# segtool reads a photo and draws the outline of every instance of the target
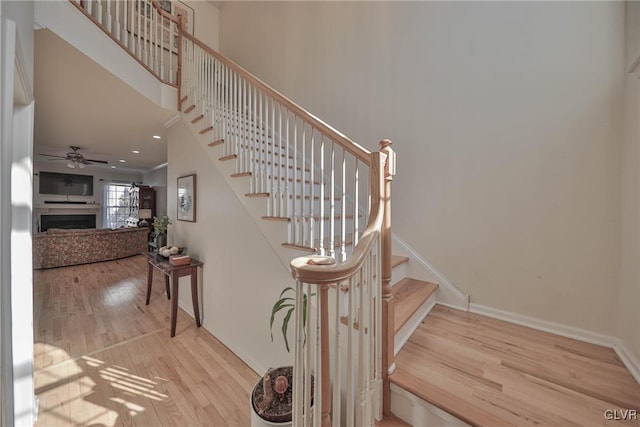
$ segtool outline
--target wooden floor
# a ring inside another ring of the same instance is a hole
[[[36,271],[34,277],[35,388],[39,401],[39,416],[36,426],[117,426],[124,425],[149,426],[244,426],[250,425],[249,394],[259,376],[203,328],[196,328],[193,319],[179,309],[176,337],[170,338],[169,324],[170,306],[164,292],[164,279],[156,273],[150,305],[144,306],[146,287],[146,260],[141,255],[116,261]]]
[[[494,426],[555,426],[640,425],[640,386],[623,365],[613,350],[542,332],[474,314],[436,306],[397,356],[397,369],[391,377],[392,382],[473,425]],[[636,410],[638,415],[633,419],[605,420],[605,411],[619,418],[628,413],[620,410]]]

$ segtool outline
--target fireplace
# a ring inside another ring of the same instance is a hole
[[[51,228],[74,229],[96,228],[96,214],[65,214],[47,215],[43,214],[40,218],[40,231],[43,232]]]

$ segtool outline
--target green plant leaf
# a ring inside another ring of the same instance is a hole
[[[279,300],[287,291],[293,291],[295,296],[295,289],[292,287],[286,287],[281,293],[279,296]]]
[[[277,301],[272,310],[270,321],[270,325],[271,339],[273,342],[273,322],[274,324],[276,314],[283,309],[287,307],[295,307],[295,305],[293,304],[287,303],[288,300],[292,300],[292,298],[285,298]]]
[[[283,318],[282,331],[283,335],[287,352],[290,352],[289,343],[288,345],[287,331],[289,322],[292,314],[295,309],[295,307],[289,309],[284,319]]]

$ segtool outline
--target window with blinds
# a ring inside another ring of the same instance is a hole
[[[131,217],[137,217],[138,207],[138,191],[137,187],[133,187],[129,184],[121,183],[108,183],[105,187],[105,200],[104,205],[105,213],[103,227],[108,228],[118,228],[123,226],[127,226],[127,220]]]

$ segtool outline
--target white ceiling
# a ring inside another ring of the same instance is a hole
[[[147,171],[167,161],[166,129],[162,124],[177,113],[159,107],[74,48],[49,30],[42,29],[35,32],[34,94],[35,100],[34,161],[39,162],[51,162],[50,157],[39,156],[40,153],[65,156],[71,145],[82,147],[79,151],[88,158],[108,161],[109,165],[91,165],[86,168],[106,168],[115,171]],[[161,136],[160,140],[154,139],[153,135]],[[138,150],[141,154],[134,154],[131,150]],[[54,163],[65,163],[61,160]]]

